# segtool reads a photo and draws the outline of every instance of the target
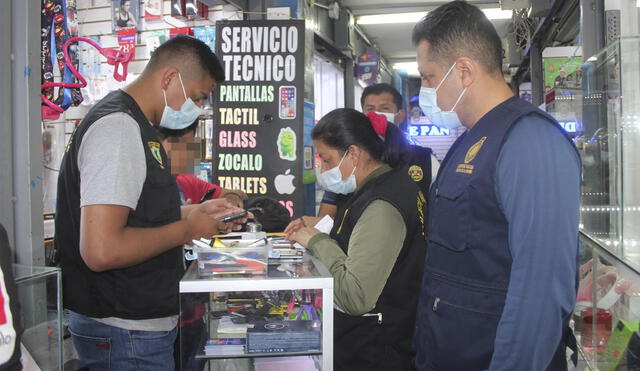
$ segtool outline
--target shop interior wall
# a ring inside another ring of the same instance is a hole
[[[11,73],[0,73],[0,222],[8,233],[10,245],[15,247],[14,230],[14,219],[13,215],[14,209],[13,197],[12,162],[12,119],[11,110],[12,106],[11,83]],[[7,2],[0,13],[0,48],[5,51],[11,49],[11,2]],[[0,53],[0,71],[11,71],[11,62],[10,53]]]
[[[210,7],[209,19],[203,20],[181,20],[170,16],[170,1],[166,0],[163,3],[163,16],[160,20],[146,21],[140,18],[135,48],[135,59],[129,63],[127,81],[122,83],[116,82],[113,78],[113,66],[108,65],[103,57],[99,74],[88,78],[90,84],[100,84],[108,90],[114,90],[123,86],[132,81],[141,73],[148,62],[150,55],[146,42],[146,37],[150,32],[188,26],[193,27],[211,26],[215,25],[215,21],[223,18],[234,19],[242,19],[242,14],[238,12],[231,6],[222,6]],[[79,107],[70,107],[58,120],[45,122],[43,136],[45,145],[44,164],[44,213],[51,213],[55,212],[57,176],[64,149],[75,126],[74,122],[83,118],[95,101],[85,90],[84,94],[84,101]],[[117,37],[112,30],[112,0],[78,0],[77,4],[78,12],[78,36],[93,38],[99,37],[99,44],[104,48],[118,48],[118,42]],[[88,48],[87,44],[79,43],[79,49]]]

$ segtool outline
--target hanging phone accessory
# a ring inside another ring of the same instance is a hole
[[[64,57],[66,66],[74,76],[78,79],[79,83],[59,82],[47,82],[43,84],[41,88],[44,89],[55,87],[70,88],[83,88],[87,86],[87,82],[72,64],[68,51],[69,46],[73,43],[79,41],[86,42],[94,47],[107,59],[107,63],[114,66],[114,72],[113,76],[116,81],[122,82],[126,80],[128,63],[133,59],[134,51],[125,52],[115,49],[104,49],[94,41],[90,39],[82,37],[73,37],[66,41],[63,48]],[[44,104],[42,107],[42,119],[55,119],[59,118],[60,113],[64,113],[65,109],[50,100],[42,93],[41,99]],[[122,72],[118,72],[121,66]]]

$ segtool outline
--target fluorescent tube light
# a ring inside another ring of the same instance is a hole
[[[390,24],[411,23],[416,23],[422,19],[428,12],[422,12],[394,13],[383,14],[365,15],[357,17],[356,23],[360,25]],[[512,15],[512,10],[503,10],[499,8],[486,8],[481,10],[484,12],[488,19],[492,20],[507,19],[511,19]]]

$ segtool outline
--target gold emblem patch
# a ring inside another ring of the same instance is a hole
[[[158,142],[151,141],[147,143],[150,150],[150,151],[154,158],[159,164],[162,169],[164,169],[164,167],[160,150],[160,143]]]
[[[477,142],[470,147],[465,156],[464,160],[464,164],[459,164],[456,169],[456,172],[468,174],[472,174],[475,166],[469,163],[474,160],[481,149],[483,145],[487,138],[487,136],[483,137]]]
[[[415,165],[411,165],[408,171],[409,175],[414,182],[419,182],[423,179],[424,175],[423,169],[419,166]]]
[[[470,148],[466,154],[465,156],[464,163],[467,164],[474,160],[487,138],[487,136],[483,137],[477,142],[472,146]]]
[[[421,226],[424,226],[425,221],[424,210],[424,206],[427,202],[426,198],[421,190],[418,192],[417,203],[417,208],[420,222]],[[422,237],[426,240],[425,234],[424,232],[424,228],[421,228],[421,233]]]

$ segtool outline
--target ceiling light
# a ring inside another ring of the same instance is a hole
[[[502,20],[511,19],[512,17],[512,11],[510,10],[503,10],[499,8],[484,8],[486,9],[482,9],[482,10],[489,20]]]
[[[428,12],[410,12],[408,13],[394,13],[371,15],[366,15],[358,17],[356,22],[361,25],[374,24],[383,24],[406,23],[416,23],[422,19]]]
[[[386,24],[413,23],[419,22],[428,12],[422,11],[424,12],[393,13],[369,15],[365,15],[358,17],[356,22],[361,25]],[[499,8],[486,8],[481,10],[484,12],[488,19],[492,20],[507,19],[511,19],[512,15],[512,11],[508,10],[502,10]]]
[[[413,61],[415,62],[403,62],[395,63],[393,66],[394,69],[404,70],[405,69],[416,69],[417,71],[418,67],[417,62]]]
[[[415,62],[402,62],[396,63],[393,65],[393,69],[406,72],[408,75],[413,76],[420,76],[420,74],[418,70],[418,67],[417,62],[413,61]]]

